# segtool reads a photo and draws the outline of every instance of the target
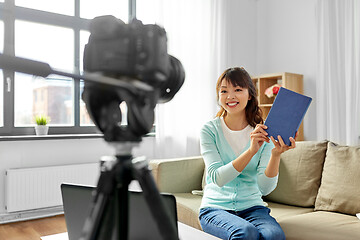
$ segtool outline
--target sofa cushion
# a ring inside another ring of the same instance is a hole
[[[321,175],[326,152],[327,145],[326,141],[319,142],[307,141],[303,142],[296,142],[296,148],[283,153],[281,157],[279,172],[278,184],[275,190],[269,195],[265,197],[265,200],[274,202],[303,207],[314,207],[316,197],[320,183]]]
[[[201,180],[203,175],[204,167],[204,162],[201,156],[195,156],[193,157],[178,158],[166,159],[154,159],[149,161],[149,165],[152,170],[152,172],[155,181],[158,187],[159,191],[163,192],[174,193],[180,193],[187,192],[189,193],[193,190],[201,189]]]
[[[194,195],[190,193],[177,193],[173,195],[176,197],[177,207],[178,217],[178,221],[198,229],[201,230],[199,219],[198,219],[202,196]]]
[[[341,239],[352,240],[358,240],[360,236],[360,221],[356,217],[348,215],[330,212],[317,211],[319,212],[306,213],[281,220],[280,219],[279,223],[284,231],[287,240],[307,240],[311,239],[322,240],[337,240]]]
[[[270,215],[274,217],[277,221],[290,217],[301,214],[313,212],[314,210],[313,208],[309,208],[292,206],[288,205],[270,202],[266,202],[268,203],[268,208],[272,209],[271,210]]]
[[[315,205],[315,210],[319,210],[332,211],[355,215],[355,214],[360,212],[360,147],[340,146],[329,141],[322,177],[321,184]],[[358,226],[360,230],[360,224]]]

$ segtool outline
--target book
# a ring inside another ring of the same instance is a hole
[[[275,99],[267,117],[264,124],[268,127],[265,131],[268,133],[268,137],[273,136],[275,140],[278,140],[277,136],[280,135],[282,138],[285,144],[290,146],[291,144],[289,137],[294,137],[310,105],[312,98],[295,92],[285,88],[281,87]]]

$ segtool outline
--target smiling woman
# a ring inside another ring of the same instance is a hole
[[[233,114],[237,113],[241,114],[244,111],[247,104],[250,99],[249,93],[247,88],[243,88],[239,86],[234,86],[229,80],[225,79],[224,78],[221,82],[220,86],[219,95],[219,102],[221,106],[225,109],[225,113],[229,112]]]
[[[253,127],[258,123],[264,122],[261,116],[262,112],[258,105],[258,101],[257,96],[256,89],[252,80],[248,73],[242,68],[237,67],[235,68],[230,68],[225,71],[221,75],[218,79],[216,86],[217,98],[220,105],[220,109],[215,117],[224,117],[227,115],[227,111],[231,109],[231,113],[235,111],[243,111],[238,114],[245,112],[246,121]]]
[[[276,188],[279,170],[280,156],[285,151],[295,148],[295,139],[290,137],[291,147],[287,146],[279,136],[276,142],[272,136],[270,141],[266,132],[267,126],[263,125],[263,121],[257,99],[255,87],[251,78],[244,68],[235,67],[226,69],[219,77],[216,85],[217,97],[221,107],[216,118],[207,122],[201,130],[200,139],[201,153],[206,167],[206,184],[200,208],[199,218],[201,226],[204,231],[223,239],[251,239],[285,239],[284,232],[277,221],[269,215],[270,211],[263,202],[262,197],[272,192]]]

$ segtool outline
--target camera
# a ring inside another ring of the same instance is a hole
[[[118,19],[113,16],[108,15],[94,18],[91,23],[90,28],[91,34],[84,50],[84,70],[88,72],[100,72],[108,76],[116,78],[120,76],[126,76],[140,80],[154,87],[159,96],[158,102],[165,102],[170,101],[181,87],[184,81],[185,73],[180,61],[167,53],[167,37],[164,28],[154,24],[144,25],[140,20],[134,19],[127,25],[122,20]]]
[[[180,61],[167,53],[167,38],[165,30],[157,25],[144,25],[141,21],[134,19],[127,24],[113,16],[108,15],[96,17],[92,20],[90,26],[90,36],[84,50],[84,70],[88,73],[98,73],[103,76],[120,80],[117,82],[132,84],[136,83],[149,86],[151,90],[145,90],[140,88],[134,89],[130,87],[118,87],[85,81],[82,97],[91,118],[104,135],[104,139],[109,142],[140,142],[142,136],[148,133],[152,129],[154,120],[154,109],[157,103],[162,103],[170,101],[182,86],[185,78],[185,72]],[[125,101],[127,108],[127,120],[128,124],[124,126],[120,124],[123,117],[119,105]]]

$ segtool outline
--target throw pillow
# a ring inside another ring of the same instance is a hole
[[[323,170],[321,184],[315,205],[315,210],[331,211],[354,215],[360,211],[360,147],[340,146],[336,144],[329,142]]]
[[[280,203],[303,207],[312,207],[314,206],[317,194],[320,184],[321,175],[327,146],[327,141],[316,142],[314,141],[305,141],[301,142],[296,142],[296,148],[284,152],[281,156],[279,171],[278,183],[276,189],[269,195],[265,197],[265,200]]]

